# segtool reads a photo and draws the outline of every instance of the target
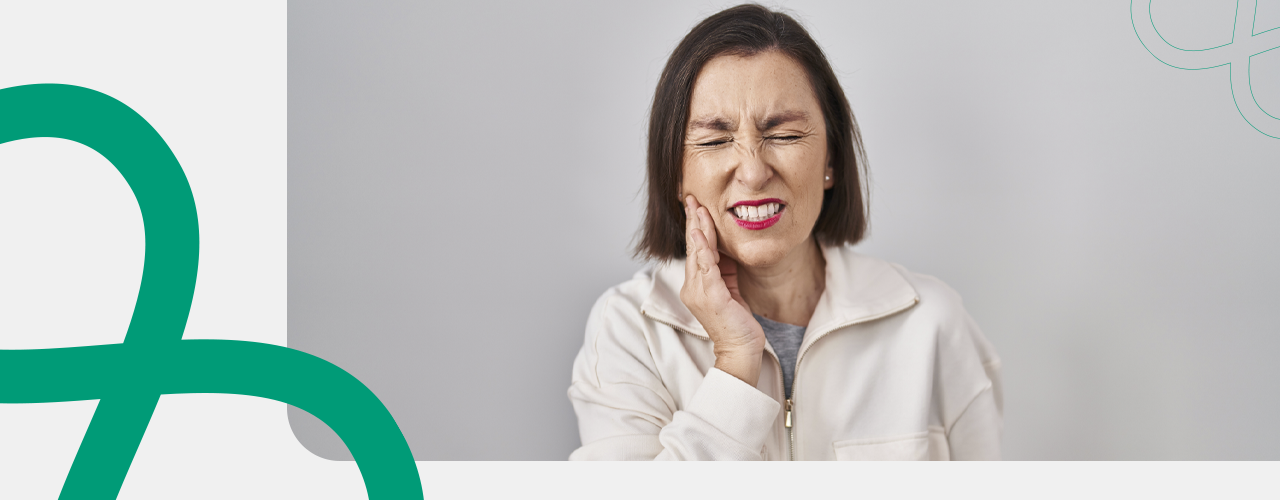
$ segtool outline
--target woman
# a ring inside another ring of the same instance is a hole
[[[653,103],[649,135],[647,212],[637,253],[662,263],[605,292],[590,313],[584,345],[575,362],[569,394],[579,420],[582,445],[570,459],[999,459],[1002,419],[999,359],[962,306],[957,294],[938,280],[850,251],[867,227],[860,170],[865,164],[858,128],[841,87],[819,47],[794,19],[754,4],[718,12],[695,27],[675,49],[660,78]]]

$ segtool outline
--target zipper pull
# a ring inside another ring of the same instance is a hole
[[[790,399],[785,399],[785,422],[784,424],[786,428],[792,428],[792,404]]]

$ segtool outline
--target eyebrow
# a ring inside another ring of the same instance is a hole
[[[719,117],[712,117],[690,121],[690,128],[703,128],[718,131],[733,131],[736,127],[729,120]]]
[[[786,111],[767,117],[764,121],[758,124],[759,130],[766,131],[774,128],[783,124],[795,121],[807,120],[809,116],[806,112],[800,111]]]
[[[787,123],[795,121],[807,120],[809,117],[808,113],[801,111],[785,111],[767,117],[756,125],[760,131],[766,131]],[[699,128],[720,131],[733,131],[737,126],[727,119],[720,117],[707,117],[690,121],[690,129],[697,129]]]

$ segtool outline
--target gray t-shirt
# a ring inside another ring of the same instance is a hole
[[[752,314],[760,324],[769,343],[775,352],[781,365],[786,398],[790,399],[799,348],[802,342],[806,327],[776,322],[758,315]]]

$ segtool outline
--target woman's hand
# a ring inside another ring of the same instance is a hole
[[[709,211],[691,195],[685,198],[687,256],[684,283],[680,293],[681,299],[708,333],[713,341],[716,358],[715,367],[754,386],[758,380],[763,350],[766,342],[762,328],[752,315],[749,307],[740,295],[737,280],[737,263],[730,258],[721,258],[717,245],[717,233]]]

